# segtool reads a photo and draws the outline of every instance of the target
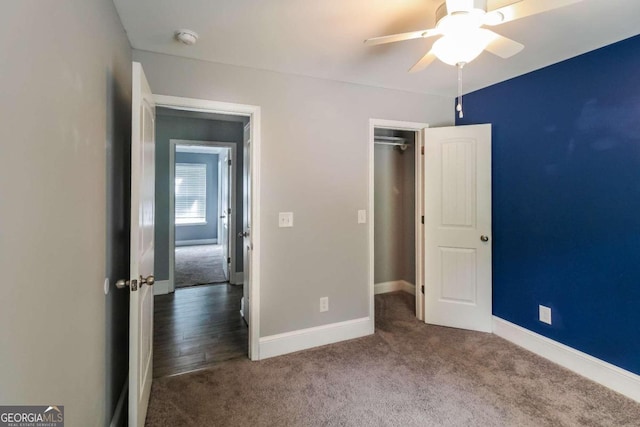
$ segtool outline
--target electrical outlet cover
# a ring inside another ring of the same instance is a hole
[[[552,324],[552,318],[551,309],[552,308],[541,305],[539,305],[539,319],[541,322],[546,323],[550,325]]]

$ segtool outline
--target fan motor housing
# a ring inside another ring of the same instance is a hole
[[[475,12],[486,13],[487,9],[487,0],[450,0],[440,5],[436,11],[436,22],[439,22],[444,16],[460,13],[470,13]]]

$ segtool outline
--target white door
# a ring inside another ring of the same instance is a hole
[[[491,261],[492,253],[491,232],[491,124],[425,129],[424,182],[425,208],[424,245],[425,267],[425,323],[487,332],[491,332],[492,308],[492,280]]]
[[[144,425],[152,381],[153,331],[153,269],[154,265],[155,145],[155,107],[150,89],[140,63],[133,62],[132,104],[131,171],[131,220],[130,261],[130,304],[129,411],[129,427],[139,427]]]
[[[226,279],[230,280],[229,269],[229,223],[230,219],[229,208],[230,204],[229,199],[230,195],[229,188],[229,180],[231,167],[230,160],[229,149],[224,149],[219,155],[219,207],[218,240],[218,244],[222,246],[222,253],[224,258],[223,269]]]
[[[243,295],[242,310],[246,322],[250,325],[250,289],[251,241],[250,237],[251,223],[251,162],[250,149],[251,145],[250,134],[250,124],[247,124],[244,129],[243,146],[243,229],[239,234],[243,239],[241,243],[243,246]],[[251,338],[248,345],[251,346]]]

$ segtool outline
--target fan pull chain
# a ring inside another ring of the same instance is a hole
[[[465,64],[464,62],[459,62],[458,64],[457,62],[458,78],[458,95],[457,100],[456,111],[458,111],[459,118],[463,118],[464,117],[463,113],[462,100],[462,71]]]

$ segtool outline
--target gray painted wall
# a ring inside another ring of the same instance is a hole
[[[0,50],[2,57],[0,68],[0,139],[2,143],[0,150],[0,268],[3,288],[0,309],[0,403],[65,405],[66,424],[70,426],[103,426],[109,422],[126,377],[128,368],[128,292],[113,288],[115,280],[129,276],[129,163],[131,80],[131,49],[111,0],[72,0],[57,2],[23,0],[3,3],[0,31]],[[103,281],[108,275],[112,286],[108,297],[103,294]]]
[[[218,199],[219,195],[218,186],[218,154],[194,153],[184,153],[176,152],[175,157],[175,163],[198,163],[207,165],[206,188],[207,197],[206,218],[206,224],[190,225],[176,225],[175,236],[175,241],[211,239],[216,239],[218,235],[217,231],[219,214],[218,209]]]
[[[375,189],[374,200],[375,211],[374,238],[375,243],[374,254],[374,283],[380,283],[399,280],[404,280],[415,285],[415,155],[414,134],[410,132],[393,132],[386,130],[377,130],[375,135],[398,136],[407,138],[412,144],[403,152],[392,146],[376,145],[374,152],[375,165],[374,174]]]
[[[357,209],[367,209],[369,118],[427,122],[432,126],[451,125],[455,119],[451,98],[431,96],[226,65],[134,50],[134,58],[142,63],[154,93],[262,106],[261,188],[261,268],[260,335],[264,336],[368,316],[368,248],[367,225],[357,223]],[[293,211],[294,228],[278,228],[278,213],[282,211]],[[319,297],[329,296],[330,311],[319,313]]]
[[[170,211],[169,196],[172,187],[169,182],[170,148],[170,139],[176,139],[198,141],[211,141],[236,143],[236,177],[237,183],[236,190],[236,224],[242,224],[242,152],[243,122],[204,119],[201,112],[196,114],[194,119],[186,112],[178,112],[164,108],[157,108],[156,131],[156,174],[155,263],[156,280],[169,280],[169,215]],[[236,271],[241,272],[243,267],[242,247],[241,240],[236,241]],[[152,86],[153,93],[162,93]],[[149,79],[149,72],[145,68],[145,72]]]

